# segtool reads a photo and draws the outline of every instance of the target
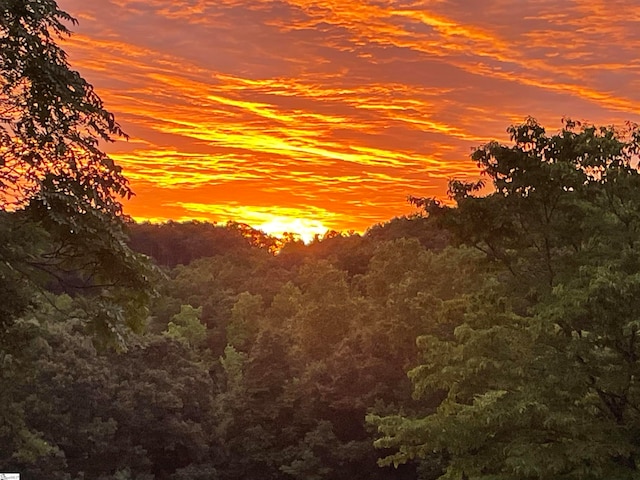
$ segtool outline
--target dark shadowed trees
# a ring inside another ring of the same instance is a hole
[[[458,241],[483,250],[498,268],[495,275],[480,284],[461,316],[453,319],[450,335],[425,334],[417,340],[424,354],[421,364],[410,372],[417,398],[438,390],[446,393],[436,411],[429,415],[413,417],[403,415],[370,417],[381,433],[377,446],[398,449],[383,463],[400,463],[416,457],[426,458],[436,454],[449,460],[444,478],[532,478],[636,478],[638,470],[640,415],[638,316],[640,225],[640,176],[636,167],[640,133],[634,125],[624,132],[608,127],[581,126],[569,121],[558,135],[549,135],[533,120],[510,128],[513,145],[487,144],[472,155],[495,186],[496,192],[484,197],[475,196],[475,185],[455,182],[450,187],[457,207],[448,207],[426,200],[427,210],[454,234]]]
[[[58,45],[58,39],[69,34],[67,24],[76,22],[52,0],[3,0],[0,4],[0,302],[0,389],[3,393],[3,406],[0,410],[1,464],[38,465],[51,460],[59,466],[65,462],[60,447],[48,442],[45,435],[29,416],[27,405],[20,404],[27,380],[39,375],[34,363],[46,316],[56,304],[54,293],[70,293],[64,320],[73,321],[75,328],[91,338],[96,345],[124,348],[129,334],[142,329],[151,292],[149,278],[153,271],[143,258],[129,249],[123,230],[121,199],[132,194],[120,168],[100,149],[100,143],[125,135],[91,86],[68,64],[65,52]],[[24,376],[17,386],[11,383]]]

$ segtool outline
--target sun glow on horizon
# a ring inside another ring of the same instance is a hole
[[[123,169],[138,197],[124,205],[127,214],[140,219],[238,221],[278,236],[290,230],[307,241],[329,230],[358,231],[410,212],[407,196],[433,196],[445,201],[448,179],[477,180],[480,172],[469,156],[472,149],[492,140],[509,142],[505,129],[531,115],[549,129],[560,128],[563,116],[609,126],[640,121],[640,79],[635,45],[640,41],[640,31],[627,19],[640,15],[640,6],[625,0],[613,12],[603,0],[569,3],[522,1],[517,10],[500,1],[472,2],[462,8],[452,1],[414,2],[359,0],[327,0],[314,5],[302,0],[252,0],[187,1],[193,8],[177,8],[168,0],[95,2],[59,0],[60,7],[82,20],[63,43],[71,64],[91,83],[132,140],[106,145],[105,150]],[[600,21],[605,10],[608,22]]]
[[[307,244],[311,243],[315,238],[324,236],[330,229],[323,225],[321,221],[279,216],[275,216],[271,219],[260,224],[254,223],[247,223],[247,225],[268,235],[279,239],[283,239],[291,236]],[[235,222],[246,223],[241,219],[224,219],[221,221],[212,219],[206,216],[189,216],[176,219],[172,218],[154,217],[135,216],[131,219],[139,223],[149,222],[151,223],[160,224],[172,221],[184,222],[193,221],[208,222],[216,224],[225,224],[231,222]]]
[[[320,221],[314,220],[286,217],[276,216],[271,220],[253,227],[277,238],[282,238],[287,234],[292,234],[307,244],[311,242],[318,236],[320,237],[327,233],[329,229],[323,225]]]
[[[169,221],[199,221],[223,224],[230,222],[244,223],[255,229],[277,238],[283,238],[290,235],[308,244],[317,236],[321,237],[333,228],[326,226],[320,218],[323,214],[331,220],[331,215],[316,208],[269,207],[188,203],[178,202],[178,206],[185,209],[189,214],[177,218],[161,216],[131,216],[135,221],[140,222],[163,223]]]

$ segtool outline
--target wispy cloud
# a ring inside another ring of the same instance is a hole
[[[91,81],[133,140],[107,146],[114,159],[123,165],[138,195],[126,208],[135,218],[206,218],[222,221],[230,218],[258,225],[289,225],[308,232],[326,228],[362,230],[374,222],[411,211],[405,200],[407,195],[444,195],[448,177],[477,177],[477,169],[469,159],[471,148],[494,138],[506,140],[505,128],[530,114],[555,128],[564,115],[606,124],[640,120],[640,63],[638,56],[640,6],[628,1],[559,2],[547,0],[512,2],[446,0],[419,2],[412,0],[217,0],[112,0],[101,2],[61,0],[60,5],[81,20],[76,34],[65,44],[73,64]]]

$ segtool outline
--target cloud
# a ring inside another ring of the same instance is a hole
[[[505,128],[531,114],[554,129],[564,115],[606,124],[640,120],[640,66],[635,48],[640,38],[636,25],[640,10],[632,1],[557,2],[550,0],[507,2],[503,0],[447,0],[424,2],[409,0],[219,0],[167,0],[86,2],[62,0],[59,5],[81,19],[77,34],[64,43],[73,65],[89,79],[133,140],[105,147],[125,169],[138,195],[126,208],[133,216],[155,218],[238,215],[238,221],[266,222],[270,210],[275,223],[289,217],[317,221],[330,228],[363,230],[372,223],[412,211],[406,203],[406,195],[445,195],[448,178],[476,178],[479,173],[469,157],[472,148],[492,139],[507,141]]]

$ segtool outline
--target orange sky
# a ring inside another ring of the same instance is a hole
[[[107,146],[107,150],[124,168],[137,195],[125,210],[136,219],[206,219],[222,222],[232,219],[271,231],[285,230],[312,233],[329,229],[362,231],[373,224],[411,211],[406,195],[445,196],[447,178],[478,176],[475,166],[469,159],[471,148],[492,139],[507,141],[505,127],[532,115],[554,132],[564,116],[600,124],[621,124],[627,120],[640,122],[640,5],[634,0],[561,1],[553,0],[317,0],[59,0],[59,5],[81,21],[65,46],[71,62],[93,85],[132,139]]]

